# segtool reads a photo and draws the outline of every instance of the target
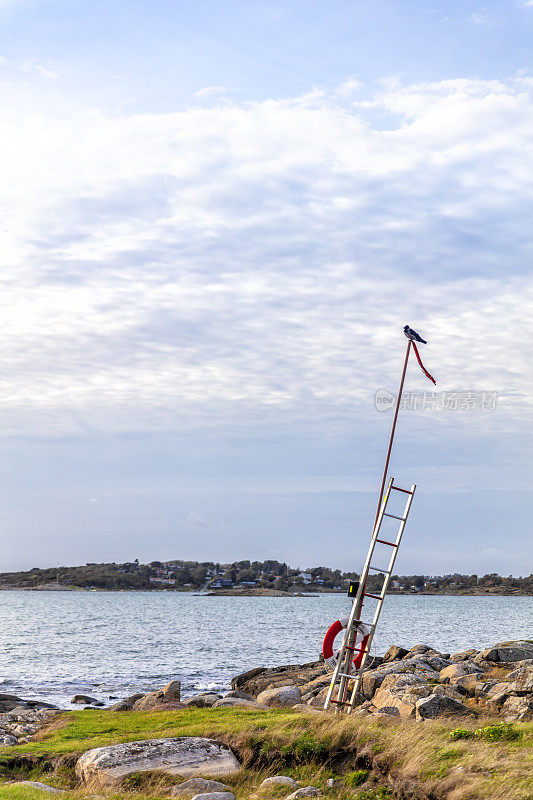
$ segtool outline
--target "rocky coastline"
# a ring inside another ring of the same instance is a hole
[[[330,677],[322,661],[269,668],[259,666],[233,677],[231,690],[224,694],[204,692],[182,699],[180,682],[175,679],[157,691],[133,694],[106,708],[94,697],[78,694],[71,700],[84,714],[57,708],[43,702],[0,693],[0,784],[33,792],[61,794],[75,789],[77,797],[92,797],[143,788],[142,798],[167,796],[207,800],[298,800],[304,797],[323,797],[333,800],[472,800],[523,800],[528,784],[527,751],[533,721],[533,641],[503,641],[481,651],[473,649],[450,654],[420,643],[409,649],[392,645],[383,657],[374,658],[364,676],[361,696],[353,715],[337,717],[322,709]],[[501,785],[495,795],[491,784],[497,768]],[[498,767],[494,767],[494,741],[498,747]]]
[[[443,716],[470,717],[499,716],[504,723],[533,719],[533,641],[500,642],[482,651],[471,649],[452,654],[440,652],[426,644],[417,644],[409,650],[395,645],[390,647],[383,657],[374,657],[364,675],[361,695],[353,716],[422,721]],[[322,660],[305,664],[285,665],[271,668],[257,667],[233,677],[230,691],[223,695],[213,692],[202,692],[182,700],[179,681],[173,680],[160,690],[132,695],[108,707],[110,711],[148,711],[196,708],[243,707],[260,709],[279,708],[318,712],[322,711],[331,676]],[[44,726],[65,710],[39,700],[26,700],[14,695],[0,694],[0,748],[28,742]],[[77,695],[70,701],[88,709],[103,707],[101,701],[86,695]]]

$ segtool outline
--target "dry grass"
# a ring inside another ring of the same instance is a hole
[[[0,767],[15,756],[37,759],[31,779],[48,781],[49,773],[38,777],[40,758],[52,759],[112,743],[168,736],[201,735],[221,739],[231,746],[241,759],[244,769],[235,777],[227,780],[240,800],[246,800],[257,788],[263,777],[282,772],[307,785],[319,786],[330,800],[376,800],[385,790],[373,788],[372,781],[395,787],[397,793],[416,798],[441,798],[445,800],[533,800],[533,723],[519,723],[512,727],[520,734],[515,741],[487,741],[470,738],[450,740],[450,732],[459,725],[472,732],[481,724],[475,720],[454,720],[415,722],[362,718],[293,712],[289,710],[267,711],[227,708],[142,713],[98,711],[69,713],[50,727],[39,742],[3,750],[0,754]],[[129,781],[128,798],[168,796],[169,780],[156,774]],[[344,784],[344,777],[361,769],[371,769],[369,781],[359,788]],[[11,794],[17,788],[4,785],[0,790],[0,798],[19,800],[20,796]],[[342,781],[335,789],[328,789],[325,782],[331,777]],[[66,773],[59,781],[69,786]],[[277,792],[270,792],[267,799],[278,797]],[[22,799],[35,800],[32,795]]]

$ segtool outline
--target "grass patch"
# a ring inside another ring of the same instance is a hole
[[[517,742],[523,738],[523,731],[519,730],[511,723],[502,723],[504,722],[493,725],[489,725],[473,731],[462,728],[456,729],[450,732],[449,737],[452,741],[463,739],[476,739],[488,742],[510,742],[512,741]]]
[[[453,720],[427,720],[422,724],[406,720],[381,722],[372,718],[293,712],[289,709],[266,711],[235,707],[216,709],[180,709],[152,712],[112,712],[107,710],[67,712],[40,735],[39,741],[0,750],[0,776],[14,780],[34,779],[72,789],[72,768],[78,753],[109,744],[145,739],[180,736],[204,736],[225,741],[240,758],[243,768],[239,774],[224,781],[231,786],[239,800],[245,800],[256,791],[262,778],[275,774],[288,774],[303,785],[317,786],[332,800],[381,800],[392,796],[389,789],[361,785],[372,778],[372,765],[390,776],[400,788],[421,781],[428,796],[447,798],[471,797],[481,800],[522,800],[533,797],[531,778],[533,771],[533,723],[479,725],[479,721],[467,720],[460,729]],[[168,796],[168,788],[174,781],[144,774],[130,777],[126,788],[128,800]],[[43,795],[6,784],[0,786],[0,800],[45,800]],[[328,777],[341,778],[339,785],[331,789],[326,786]],[[76,800],[84,795],[69,791],[63,800]]]
[[[367,779],[370,773],[369,769],[360,769],[349,773],[344,777],[344,781],[345,785],[352,788],[356,788],[364,783]]]

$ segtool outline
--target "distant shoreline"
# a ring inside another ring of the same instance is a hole
[[[288,592],[272,589],[231,589],[213,590],[203,593],[193,589],[189,590],[154,588],[147,589],[126,588],[122,589],[90,588],[72,586],[53,583],[35,586],[0,585],[0,591],[49,592],[75,592],[92,593],[101,592],[124,593],[138,592],[151,593],[172,593],[211,597],[224,596],[249,597],[314,597],[327,594],[346,596],[346,591],[322,590],[315,590],[308,592]],[[509,591],[498,591],[493,588],[484,590],[480,588],[475,590],[442,591],[428,590],[422,590],[417,592],[394,590],[387,593],[387,597],[402,596],[425,596],[460,597],[466,596],[489,597],[533,597],[533,592]]]

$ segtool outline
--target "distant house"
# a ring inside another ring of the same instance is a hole
[[[150,576],[149,581],[153,583],[172,585],[175,585],[176,582],[175,579],[159,577],[151,577]]]
[[[256,586],[257,582],[256,580],[252,580],[250,581],[241,581],[241,585],[244,586]]]
[[[302,580],[305,584],[310,583],[311,583],[313,579],[311,574],[306,572],[302,572],[300,573],[299,573],[298,577],[302,579]]]
[[[210,588],[230,588],[234,586],[233,581],[229,579],[217,578],[210,583]]]

